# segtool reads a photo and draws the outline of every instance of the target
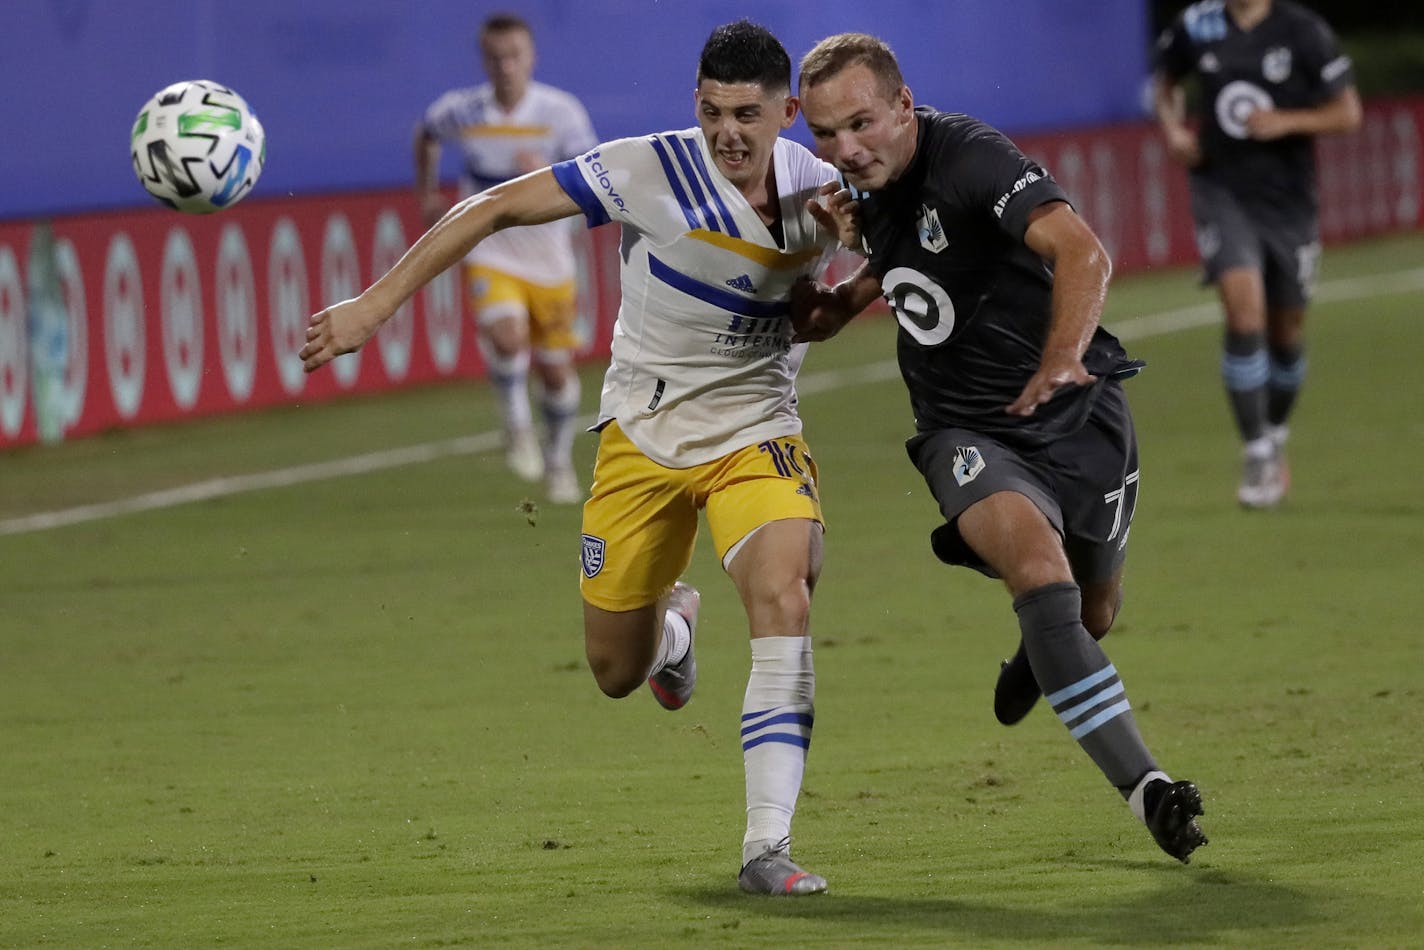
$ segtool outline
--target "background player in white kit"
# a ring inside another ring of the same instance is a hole
[[[705,509],[716,550],[746,609],[753,656],[740,725],[748,808],[739,886],[752,894],[797,895],[823,892],[827,881],[800,868],[790,859],[790,829],[813,725],[814,674],[809,633],[810,600],[821,569],[823,529],[816,470],[800,434],[794,380],[804,348],[792,346],[788,303],[792,285],[811,272],[834,237],[820,229],[804,205],[837,173],[803,147],[778,137],[796,118],[787,51],[766,29],[743,20],[714,30],[700,57],[696,95],[697,128],[605,143],[577,158],[494,187],[460,203],[431,228],[392,269],[362,294],[313,316],[301,355],[308,372],[362,345],[418,288],[498,230],[584,214],[591,225],[617,220],[622,226],[622,299],[599,411],[600,442],[590,499],[584,506],[581,554],[586,654],[598,686],[610,697],[625,697],[647,680],[659,704],[672,710],[689,700],[697,676],[692,643],[700,595],[677,580],[691,561],[700,510]]]
[[[465,278],[479,325],[479,342],[489,375],[499,395],[505,433],[506,457],[511,470],[528,482],[545,478],[549,501],[574,504],[584,497],[572,467],[571,451],[581,390],[572,357],[577,344],[575,263],[569,228],[562,222],[501,232],[473,249],[465,259]],[[586,110],[572,94],[532,80],[535,56],[531,27],[515,14],[497,14],[485,19],[478,36],[487,83],[449,91],[431,105],[416,131],[414,151],[417,190],[427,225],[439,219],[449,208],[438,187],[442,142],[457,147],[462,159],[461,190],[467,196],[588,150],[597,140]],[[531,360],[539,378],[544,434],[542,442],[535,432],[527,385]]]

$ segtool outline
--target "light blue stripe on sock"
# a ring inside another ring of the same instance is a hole
[[[1108,708],[1071,730],[1070,734],[1075,740],[1095,730],[1110,720],[1131,710],[1129,701],[1125,700]]]
[[[1270,372],[1269,360],[1266,352],[1263,348],[1247,356],[1238,356],[1223,352],[1221,363],[1221,375],[1228,389],[1237,391],[1253,389],[1266,385]]]
[[[1284,389],[1294,389],[1300,387],[1306,375],[1307,363],[1306,358],[1302,357],[1290,363],[1284,363],[1273,360],[1270,362],[1269,377],[1269,383],[1273,386]]]
[[[1124,694],[1126,688],[1120,681],[1094,694],[1086,700],[1057,714],[1066,725],[1093,707],[1113,697]]]
[[[1056,708],[1060,703],[1076,696],[1107,679],[1117,675],[1114,665],[1110,664],[1100,670],[1065,688],[1061,689],[1046,697],[1049,704]]]

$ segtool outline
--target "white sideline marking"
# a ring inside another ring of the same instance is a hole
[[[475,454],[496,449],[502,444],[499,432],[484,433],[247,475],[226,476],[116,500],[0,520],[0,536],[30,533],[249,492],[380,471],[449,457]],[[1214,301],[1119,321],[1108,328],[1124,342],[1209,325],[1219,320],[1219,305]],[[1424,268],[1385,274],[1333,280],[1318,286],[1314,302],[1351,300],[1424,290]],[[813,373],[799,379],[796,388],[801,395],[898,378],[898,366],[892,359],[854,368]],[[590,425],[593,420],[591,416],[578,419],[579,426]]]

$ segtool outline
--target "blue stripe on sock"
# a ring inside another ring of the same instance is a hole
[[[1069,731],[1073,738],[1077,739],[1095,730],[1107,722],[1116,717],[1130,711],[1130,704],[1126,699],[1108,708]]]
[[[1307,362],[1306,358],[1302,357],[1289,363],[1279,362],[1275,360],[1270,360],[1269,377],[1269,384],[1274,387],[1282,389],[1298,389],[1302,384],[1306,374]]]
[[[757,722],[746,726],[741,730],[741,735],[745,737],[749,734],[769,726],[781,724],[795,724],[809,729],[813,727],[814,718],[811,714],[799,712],[787,712],[772,717],[764,721]]]
[[[1078,695],[1109,678],[1117,675],[1115,668],[1111,663],[1105,667],[1071,685],[1050,694],[1046,698],[1050,705],[1056,708],[1059,704]]]
[[[1058,712],[1059,717],[1066,725],[1092,708],[1116,696],[1123,695],[1125,691],[1124,685],[1120,681],[1095,693],[1088,699],[1070,708]]]
[[[744,752],[766,742],[777,742],[796,746],[804,750],[809,749],[810,737],[791,733],[770,733],[744,741],[742,745]]]
[[[1228,389],[1235,391],[1254,389],[1266,385],[1270,371],[1269,360],[1265,350],[1259,350],[1247,356],[1238,356],[1223,352],[1221,362],[1221,375]]]

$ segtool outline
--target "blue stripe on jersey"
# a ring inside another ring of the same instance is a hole
[[[725,289],[704,283],[677,271],[649,253],[648,258],[650,275],[686,294],[730,313],[753,317],[786,317],[789,313],[789,303],[785,301],[762,301],[748,299]]]
[[[735,237],[742,237],[732,215],[724,203],[702,158],[700,149],[694,147],[689,143],[688,150],[693,161],[696,166],[701,177],[708,188],[714,202],[720,210],[722,217],[726,224],[728,235]]]
[[[710,231],[724,231],[721,221],[712,209],[708,200],[704,197],[698,176],[686,154],[686,141],[675,137],[670,137],[668,144],[685,176],[698,210],[707,222]]]
[[[587,219],[589,227],[595,227],[609,222],[610,218],[603,206],[578,169],[576,158],[551,166],[555,178],[566,193],[577,203]]]
[[[663,167],[666,176],[683,213],[690,230],[699,230],[700,224],[692,212],[692,206],[674,168],[670,157],[663,142],[657,136],[652,136],[649,140],[658,156]]]

